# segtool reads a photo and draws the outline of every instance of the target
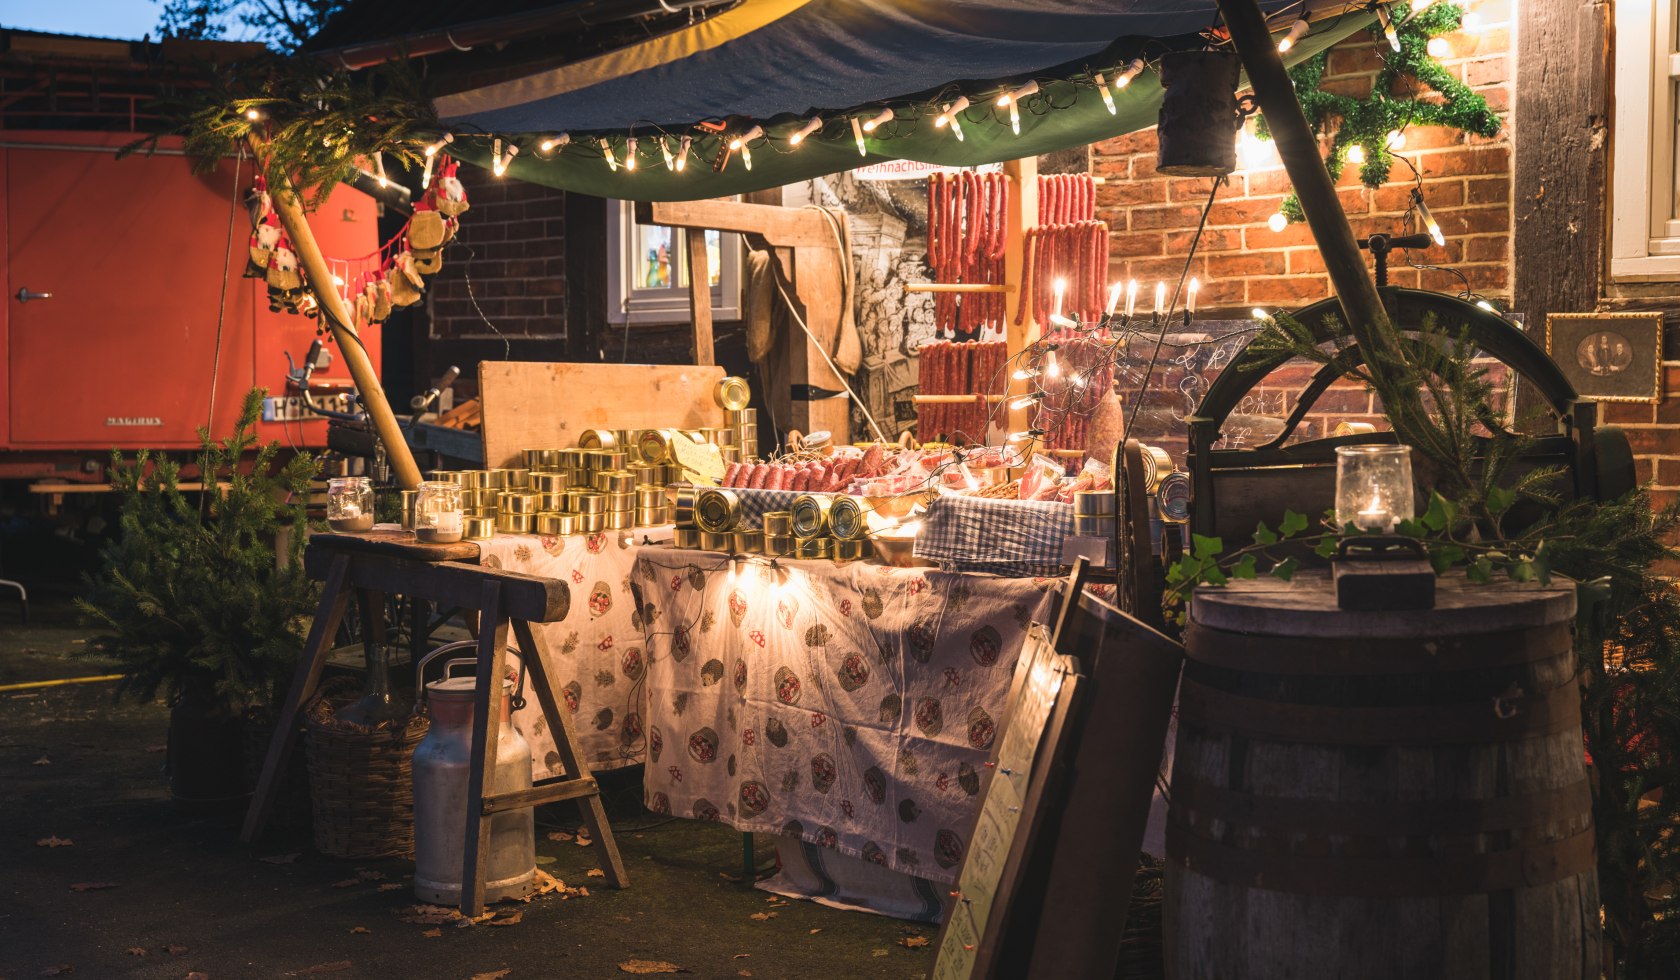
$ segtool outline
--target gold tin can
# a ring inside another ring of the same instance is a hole
[[[568,512],[569,502],[568,494],[561,490],[560,492],[539,492],[534,494],[537,512],[558,513]]]
[[[844,540],[858,540],[867,536],[868,526],[862,502],[856,497],[841,495],[834,497],[829,512],[829,527],[834,538]]]
[[[622,530],[634,527],[634,514],[630,511],[610,511],[605,516],[607,529]]]
[[[597,454],[600,465],[596,468],[603,470],[623,471],[629,463],[628,452],[620,451],[603,451]]]
[[[740,511],[739,499],[733,491],[719,488],[704,488],[697,491],[693,508],[695,523],[704,531],[719,533],[733,530],[739,519]]]
[[[398,492],[401,511],[401,527],[406,530],[412,530],[414,525],[414,507],[418,494],[418,490],[403,490]]]
[[[733,428],[727,427],[708,430],[712,435],[712,442],[721,448],[736,446],[736,434]]]
[[[733,551],[739,554],[757,554],[763,551],[764,538],[762,532],[754,530],[737,530],[731,532]]]
[[[872,553],[872,542],[866,538],[861,540],[853,539],[836,539],[833,546],[834,551],[833,556],[836,561],[852,561],[859,560],[869,557]]]
[[[679,527],[674,528],[672,542],[675,547],[693,549],[699,546],[700,531],[694,527]]]
[[[506,469],[489,469],[484,471],[486,480],[485,485],[496,489],[502,489],[506,488]]]
[[[765,534],[763,540],[763,553],[768,556],[783,557],[790,555],[794,548],[794,538],[790,535],[775,535]]]
[[[541,472],[532,472],[530,476],[530,490],[539,493],[556,493],[564,491],[567,487],[565,475],[561,473]]]
[[[578,447],[586,449],[604,449],[611,450],[621,448],[615,430],[595,429],[586,429],[580,433],[577,441]]]
[[[583,469],[587,455],[587,451],[573,447],[565,449],[559,451],[558,466],[563,469],[568,470]]]
[[[746,408],[750,400],[750,387],[744,378],[729,375],[716,383],[713,394],[715,403],[727,411],[736,411]]]
[[[658,464],[667,461],[669,453],[669,443],[672,431],[667,429],[644,429],[637,434],[637,448],[641,459],[650,464]]]
[[[596,477],[596,489],[611,493],[626,493],[633,492],[636,487],[636,476],[628,470],[608,470],[597,472]]]
[[[470,540],[481,540],[488,539],[494,536],[496,525],[495,518],[489,517],[468,515],[463,517],[463,538]]]
[[[792,534],[791,525],[791,513],[786,511],[765,512],[761,517],[763,529],[766,535],[775,536],[787,536]]]
[[[830,497],[805,494],[796,498],[790,508],[791,531],[798,538],[804,539],[813,538],[825,534],[829,527],[829,517],[832,501]]]
[[[534,528],[536,533],[546,535],[557,535],[561,533],[560,524],[562,517],[567,516],[555,513],[539,513],[535,515]]]
[[[528,492],[515,490],[502,491],[499,498],[498,509],[505,514],[515,514],[528,515],[537,513],[539,509],[537,505],[537,495]]]
[[[636,509],[637,495],[633,492],[615,492],[605,494],[608,502],[607,507],[608,512],[631,513]]]
[[[576,488],[593,489],[592,475],[589,471],[581,469],[566,469],[561,471],[568,488]]]
[[[738,448],[733,445],[719,446],[721,462],[726,465],[738,462],[740,461],[740,454]]]
[[[666,492],[663,487],[639,486],[635,492],[637,508],[664,508],[668,502]]]
[[[1077,536],[1084,537],[1091,537],[1112,538],[1116,532],[1116,519],[1111,515],[1103,515],[1097,516],[1075,514],[1074,519],[1074,531]]]
[[[535,520],[535,514],[507,513],[500,513],[496,519],[496,530],[503,533],[532,533]]]
[[[674,523],[680,526],[696,526],[695,504],[696,500],[696,490],[691,487],[673,487],[668,492],[668,498],[671,503],[670,509]]]
[[[733,541],[732,535],[725,532],[713,532],[702,530],[699,532],[699,549],[704,551],[723,552],[730,552]]]
[[[607,515],[603,512],[576,514],[578,524],[577,527],[578,533],[596,533],[605,529]]]
[[[558,529],[555,533],[563,536],[578,534],[581,529],[582,516],[574,514],[559,514],[556,525]]]
[[[647,463],[639,461],[633,461],[627,465],[626,469],[634,478],[637,486],[649,485],[654,482],[653,478],[655,467]]]
[[[657,526],[667,523],[667,512],[664,506],[658,507],[637,507],[634,512],[636,525],[646,527]]]
[[[486,487],[465,488],[461,492],[463,508],[490,509],[496,509],[499,505],[499,491]]]
[[[1075,516],[1112,516],[1114,512],[1114,492],[1110,490],[1081,490],[1074,492],[1072,503]]]
[[[758,428],[756,422],[749,422],[738,425],[735,429],[737,446],[750,442],[756,443],[758,439]]]
[[[1155,493],[1162,478],[1174,472],[1176,468],[1171,456],[1166,450],[1161,447],[1142,445],[1144,487],[1147,495]],[[1339,423],[1343,425],[1369,425],[1369,423]]]
[[[508,468],[505,472],[505,484],[508,488],[529,489],[531,471],[527,468]]]
[[[753,408],[743,408],[739,410],[725,410],[725,420],[728,427],[737,430],[743,425],[757,425],[757,410]]]
[[[428,482],[439,482],[458,483],[460,471],[438,470],[432,470],[425,473],[425,480]]]
[[[794,556],[801,559],[819,559],[831,557],[832,552],[833,539],[826,536],[803,537],[796,536],[794,540],[795,544]]]
[[[464,488],[471,489],[490,487],[490,475],[488,471],[482,470],[462,470],[454,472],[454,477],[453,481]]]
[[[605,513],[607,509],[607,501],[606,496],[596,491],[582,490],[568,491],[568,497],[570,505],[569,510],[578,513],[588,515]]]

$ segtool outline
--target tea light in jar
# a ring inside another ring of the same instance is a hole
[[[1385,531],[1389,529],[1393,516],[1390,509],[1383,500],[1380,490],[1373,481],[1371,496],[1366,506],[1358,511],[1358,525],[1362,530]]]

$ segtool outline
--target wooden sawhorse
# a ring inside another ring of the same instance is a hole
[[[301,708],[315,693],[332,641],[353,592],[359,597],[369,642],[384,644],[383,596],[395,593],[454,606],[479,615],[477,678],[460,910],[471,917],[482,912],[492,813],[576,799],[609,885],[626,888],[628,879],[601,801],[598,785],[582,758],[548,677],[530,623],[563,620],[570,607],[570,589],[564,581],[478,566],[479,547],[471,542],[442,545],[418,544],[409,532],[372,532],[363,534],[316,534],[304,554],[307,573],[326,584],[243,827],[242,839],[251,843],[263,830],[273,806],[278,774],[284,771],[299,732]],[[524,654],[524,667],[554,738],[566,774],[523,790],[499,794],[485,791],[486,755],[501,721],[500,678],[504,678],[510,628]]]

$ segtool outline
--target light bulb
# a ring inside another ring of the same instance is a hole
[[[389,183],[384,165],[382,152],[375,151],[374,156],[375,172],[376,180],[381,188],[389,187]]]
[[[662,136],[658,138],[658,143],[663,159],[665,165],[668,171],[673,171],[676,169],[675,160],[665,137]]]
[[[1155,315],[1159,316],[1163,311],[1165,300],[1165,292],[1166,288],[1164,282],[1158,281],[1154,293],[1154,304],[1153,311]]]
[[[1052,316],[1058,316],[1062,314],[1063,303],[1066,287],[1066,280],[1058,277],[1053,284],[1054,302]]]
[[[732,139],[729,144],[729,148],[733,151],[740,151],[752,140],[762,136],[764,131],[761,126],[755,125],[750,129]]]
[[[451,133],[446,133],[436,141],[426,146],[423,152],[425,157],[433,157],[447,145],[453,142],[453,137]]]
[[[1200,286],[1199,279],[1193,276],[1189,281],[1186,301],[1185,312],[1192,315],[1195,312],[1197,297]]]
[[[879,114],[862,123],[863,130],[868,133],[872,133],[875,129],[892,121],[894,117],[894,110],[890,108],[885,108]]]
[[[964,96],[958,96],[956,100],[945,106],[942,112],[935,118],[934,123],[935,128],[942,128],[955,121],[956,115],[967,109],[971,102]]]
[[[245,117],[251,121],[257,121],[262,118],[262,114],[257,108],[250,108],[245,113]]]
[[[1012,375],[1013,379],[1022,381],[1035,379],[1040,376],[1040,372],[1034,369],[1028,368],[1023,368],[1015,371]]]
[[[510,142],[506,144],[505,153],[503,140],[497,138],[493,141],[492,168],[493,175],[497,177],[504,176],[512,160],[518,154],[518,146]]]
[[[820,117],[812,116],[801,129],[790,135],[789,144],[796,147],[808,136],[818,131],[824,123]]]
[[[568,133],[559,133],[559,134],[546,138],[539,143],[539,153],[548,154],[567,145],[571,139]]]
[[[1391,151],[1395,151],[1403,148],[1405,144],[1406,140],[1404,133],[1399,130],[1390,130],[1385,137],[1385,147]]]
[[[1008,107],[1012,133],[1018,136],[1020,132],[1020,118],[1017,103],[1014,101],[1010,101]]]
[[[610,142],[605,138],[599,138],[598,144],[602,152],[603,156],[611,171],[616,173],[619,167],[618,161],[613,152]]]
[[[1269,216],[1267,223],[1270,230],[1274,232],[1282,232],[1287,228],[1289,221],[1286,215],[1282,212],[1278,211]]]
[[[1469,11],[1464,14],[1461,23],[1462,30],[1468,32],[1478,32],[1482,30],[1484,25],[1480,13],[1476,11]]]
[[[1036,80],[1029,80],[1025,84],[1010,92],[1000,95],[996,104],[1001,108],[1018,102],[1037,92],[1039,88]]]
[[[1366,156],[1363,144],[1355,143],[1349,146],[1346,152],[1346,159],[1350,164],[1360,165],[1364,164],[1366,160]]]
[[[1135,304],[1139,286],[1137,279],[1130,279],[1126,285],[1125,316],[1129,318],[1133,317],[1135,312]]]
[[[959,142],[965,141],[965,135],[959,117],[953,113],[949,118],[950,129]]]
[[[1452,50],[1450,43],[1443,37],[1431,37],[1426,44],[1426,51],[1429,56],[1438,59],[1451,58]]]
[[[1400,41],[1391,15],[1386,5],[1381,5],[1376,8],[1377,16],[1382,27],[1384,35],[1393,51],[1397,52],[1401,50]]]
[[[1256,307],[1251,310],[1251,318],[1257,321],[1264,322],[1270,322],[1273,316],[1265,309]]]
[[[1116,281],[1112,286],[1109,295],[1105,311],[1107,315],[1112,316],[1119,303],[1123,288],[1123,283]]]
[[[1012,401],[1009,405],[1010,410],[1015,411],[1023,410],[1030,407],[1037,402],[1041,395],[1031,395],[1023,396]]]
[[[1307,34],[1310,29],[1310,25],[1304,17],[1295,21],[1291,26],[1287,34],[1278,43],[1277,48],[1280,54],[1288,52],[1297,42]]]
[[[859,119],[854,116],[849,120],[860,157],[867,157],[867,151],[862,126]]]
[[[1475,303],[1476,306],[1486,311],[1497,315],[1498,311],[1490,302],[1485,299],[1478,299]]]
[[[1127,66],[1115,80],[1115,89],[1122,89],[1128,86],[1146,67],[1146,63],[1140,58],[1133,58]]]
[[[625,159],[624,164],[626,170],[632,172],[636,169],[637,163],[637,139],[634,137],[629,137],[626,142]]]
[[[1420,191],[1414,189],[1412,193],[1412,201],[1431,238],[1437,246],[1444,246],[1446,242],[1442,229],[1429,210]]]
[[[675,163],[675,170],[682,173],[685,170],[687,161],[690,155],[692,141],[692,137],[684,135],[681,139],[678,152]]]
[[[1049,319],[1052,325],[1061,327],[1068,330],[1076,329],[1079,325],[1077,321],[1063,314],[1057,313],[1051,315]]]
[[[1049,380],[1053,380],[1059,378],[1061,373],[1061,369],[1054,350],[1047,351],[1044,364],[1044,377]]]
[[[1117,114],[1117,107],[1108,89],[1104,76],[1100,72],[1093,75],[1093,81],[1101,97],[1108,112],[1112,115]]]

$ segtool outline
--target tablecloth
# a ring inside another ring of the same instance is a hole
[[[774,569],[761,559],[736,565],[720,554],[663,548],[643,548],[630,582],[645,627],[647,706],[645,794],[650,810],[731,823],[737,829],[793,836],[913,876],[949,883],[961,863],[987,771],[985,765],[1029,622],[1044,621],[1060,580],[1016,579],[860,563],[780,561]]]
[[[551,683],[560,690],[562,710],[567,711],[584,761],[596,771],[642,763],[645,749],[643,687],[646,681],[646,657],[641,628],[628,583],[643,540],[669,540],[669,528],[570,536],[498,535],[480,542],[481,564],[567,581],[573,592],[568,616],[557,622],[533,625],[533,632],[544,653],[543,665]],[[525,708],[515,712],[514,723],[532,747],[534,780],[561,775],[564,771],[536,697],[527,697]]]

